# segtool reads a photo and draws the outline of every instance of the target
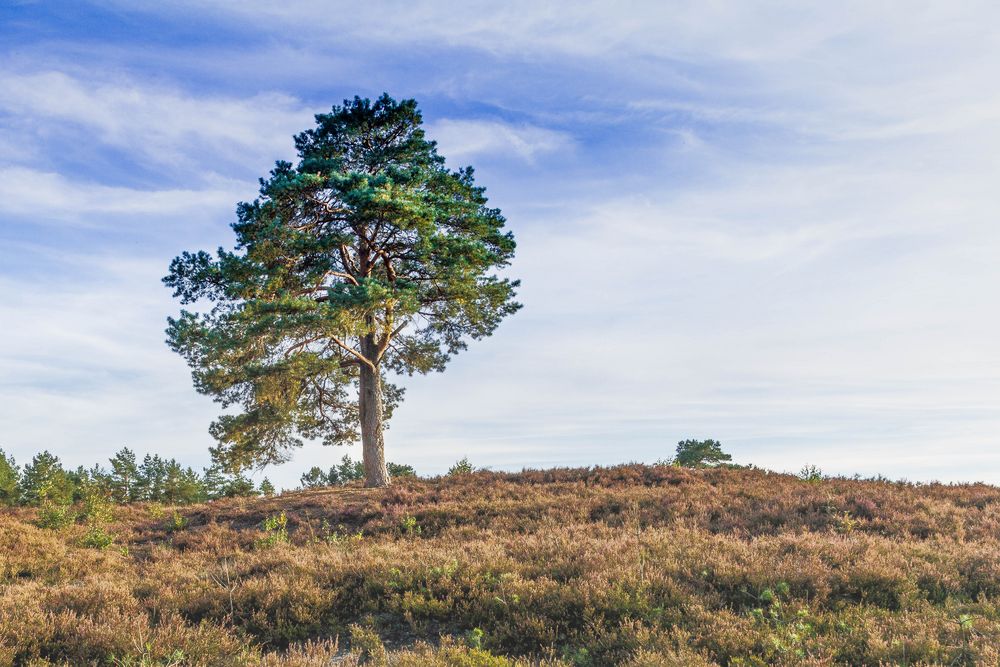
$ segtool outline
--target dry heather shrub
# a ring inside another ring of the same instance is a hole
[[[685,470],[661,466],[623,466],[606,469],[531,471],[515,474],[480,472],[435,481],[406,479],[387,491],[350,487],[255,500],[229,500],[177,510],[186,523],[183,530],[171,530],[165,511],[155,517],[143,506],[122,508],[110,530],[128,553],[80,548],[79,525],[56,531],[36,528],[31,510],[0,513],[0,664],[168,664],[298,665],[356,664],[337,644],[360,619],[373,619],[369,631],[386,640],[390,665],[654,665],[1000,665],[1000,490],[982,485],[917,485],[832,479],[810,484],[789,476],[745,470]],[[260,549],[263,520],[285,513],[288,542]]]

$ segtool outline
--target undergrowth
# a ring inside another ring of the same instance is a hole
[[[416,665],[726,665],[1000,665],[1000,489],[985,485],[924,485],[776,474],[744,469],[687,470],[679,467],[630,465],[612,468],[530,471],[514,474],[473,471],[432,480],[400,479],[387,491],[350,486],[249,500],[231,499],[187,507],[132,505],[109,509],[97,499],[76,506],[5,510],[0,516],[0,665],[296,665],[361,664]]]

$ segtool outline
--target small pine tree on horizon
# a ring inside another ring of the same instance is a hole
[[[721,443],[713,439],[700,440],[689,439],[678,442],[674,464],[684,467],[698,468],[703,467],[712,467],[732,460],[731,456],[722,450]]]

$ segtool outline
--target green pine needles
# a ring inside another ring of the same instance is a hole
[[[295,136],[299,165],[280,161],[262,183],[257,201],[238,204],[235,251],[184,253],[173,261],[164,281],[184,304],[213,304],[205,313],[184,312],[168,321],[168,344],[191,365],[196,389],[239,411],[220,416],[210,429],[219,444],[211,450],[216,461],[230,469],[281,462],[305,439],[320,439],[326,444],[351,443],[361,437],[366,486],[385,486],[389,480],[383,449],[383,426],[402,397],[402,390],[388,381],[386,373],[409,374],[443,370],[450,357],[465,348],[468,340],[491,335],[503,318],[521,307],[514,300],[517,282],[497,275],[512,259],[516,245],[499,210],[488,207],[483,188],[475,184],[472,167],[451,171],[421,128],[422,118],[414,99],[397,102],[385,94],[374,102],[357,98],[316,117],[317,127]]]

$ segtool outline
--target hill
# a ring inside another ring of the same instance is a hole
[[[466,665],[555,664],[576,665],[919,665],[1000,665],[1000,489],[986,485],[928,485],[842,479],[808,480],[751,469],[695,469],[630,465],[620,467],[470,474],[436,479],[399,479],[391,489],[334,488],[174,508],[151,504],[121,506],[94,540],[95,526],[69,522],[60,528],[36,509],[13,509],[0,515],[0,664],[229,665],[327,665],[331,664]]]

